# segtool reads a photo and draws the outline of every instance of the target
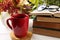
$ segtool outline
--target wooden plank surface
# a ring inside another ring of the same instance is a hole
[[[44,29],[38,28],[33,28],[33,33],[43,35],[49,36],[56,37],[60,38],[60,31],[56,31]]]
[[[37,21],[33,21],[33,26],[39,27],[50,28],[60,30],[60,23],[49,22],[45,22]]]

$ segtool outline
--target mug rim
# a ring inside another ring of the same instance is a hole
[[[16,17],[12,16],[12,19],[23,19],[28,18],[28,15],[26,14],[17,14],[20,15],[24,15],[24,17],[20,18],[22,17],[18,18],[19,17],[15,16]]]

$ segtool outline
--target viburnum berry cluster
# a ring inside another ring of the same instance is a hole
[[[0,3],[0,12],[4,11],[8,11],[10,14],[17,13],[29,13],[30,9],[31,11],[31,6],[29,5],[25,5],[24,2],[25,1],[27,0],[2,0]]]

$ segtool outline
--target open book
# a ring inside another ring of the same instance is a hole
[[[40,11],[38,10],[35,10],[29,14],[32,15],[41,15],[52,16],[53,15],[55,17],[60,17],[60,11],[52,12],[51,12],[47,10]]]

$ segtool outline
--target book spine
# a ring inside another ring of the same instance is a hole
[[[60,23],[48,22],[44,22],[38,21],[34,21],[33,24],[34,28],[35,27],[43,28],[41,27],[46,28],[54,29],[59,30],[60,30]]]

